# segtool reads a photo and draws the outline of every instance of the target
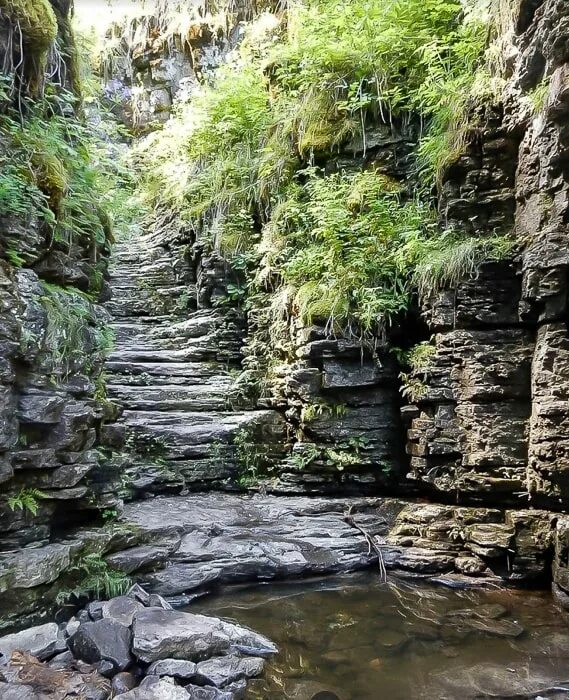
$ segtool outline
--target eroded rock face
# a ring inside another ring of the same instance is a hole
[[[39,601],[55,597],[51,586],[79,552],[68,544],[57,544],[54,533],[78,521],[95,517],[101,509],[120,507],[114,476],[101,473],[95,444],[105,409],[95,397],[105,355],[102,340],[108,316],[99,302],[107,294],[106,264],[110,251],[110,234],[93,202],[85,201],[82,205],[101,226],[101,231],[81,229],[59,221],[56,234],[44,213],[33,210],[34,196],[30,194],[28,212],[0,215],[0,484],[0,606],[5,613],[0,627],[10,623],[15,605],[23,614],[32,611]],[[71,91],[65,56],[75,55],[68,32],[59,32],[56,65],[48,65],[48,90],[56,97],[63,85]],[[14,53],[13,72],[5,78],[19,83],[16,75],[26,61],[18,55],[20,42],[16,24],[4,18],[0,41],[1,54]],[[52,4],[63,28],[71,3],[53,0]],[[3,124],[0,148],[9,157],[15,142]],[[21,115],[22,143],[29,139],[27,118],[35,108]],[[66,119],[79,121],[67,99]],[[6,98],[0,107],[3,115],[8,106]],[[53,155],[57,168],[65,166]],[[37,98],[33,90],[26,99]],[[50,198],[44,191],[45,207]]]
[[[557,509],[565,507],[569,494],[567,479],[567,390],[569,381],[567,320],[567,213],[569,209],[569,183],[567,179],[569,98],[567,89],[568,63],[568,23],[566,3],[555,0],[521,2],[510,54],[510,71],[503,108],[486,116],[475,143],[446,173],[441,207],[444,220],[478,236],[513,229],[517,239],[527,242],[521,255],[514,260],[485,266],[477,278],[430,298],[424,313],[435,336],[435,356],[423,376],[424,392],[417,402],[408,438],[412,477],[440,492],[456,491],[457,498],[474,498],[490,503],[532,504]],[[538,86],[547,86],[544,104],[532,107],[528,94]]]

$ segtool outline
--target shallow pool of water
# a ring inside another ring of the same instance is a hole
[[[280,653],[266,665],[265,677],[252,682],[247,698],[258,700],[333,700],[378,700],[506,698],[569,698],[569,618],[555,606],[549,593],[508,590],[478,590],[460,591],[393,580],[384,585],[371,573],[310,582],[276,584],[226,591],[221,595],[194,602],[190,611],[216,615],[245,624],[268,636],[279,645]]]

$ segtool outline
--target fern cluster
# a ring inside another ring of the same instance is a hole
[[[113,569],[100,553],[90,553],[82,557],[76,564],[69,568],[67,573],[77,581],[73,589],[61,591],[57,597],[58,603],[64,603],[72,596],[79,598],[86,596],[97,599],[106,598],[111,598],[125,594],[131,585],[131,579],[120,571]]]

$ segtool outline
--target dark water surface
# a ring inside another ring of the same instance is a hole
[[[324,691],[335,693],[340,700],[379,700],[505,698],[569,698],[569,618],[555,606],[549,593],[511,590],[484,590],[457,591],[423,584],[412,584],[394,580],[382,585],[372,573],[310,582],[268,585],[245,589],[224,591],[223,595],[195,602],[189,610],[220,616],[250,626],[278,643],[280,653],[266,665],[265,677],[252,682],[247,698],[258,700],[321,700],[333,700]]]

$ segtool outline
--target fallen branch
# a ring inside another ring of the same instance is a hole
[[[378,563],[380,575],[380,580],[383,584],[387,582],[387,573],[382,551],[378,543],[376,538],[372,536],[369,532],[356,522],[352,514],[352,505],[346,510],[342,519],[349,525],[360,532],[366,540],[368,547],[368,556],[371,555],[372,550],[376,552],[378,559]]]

